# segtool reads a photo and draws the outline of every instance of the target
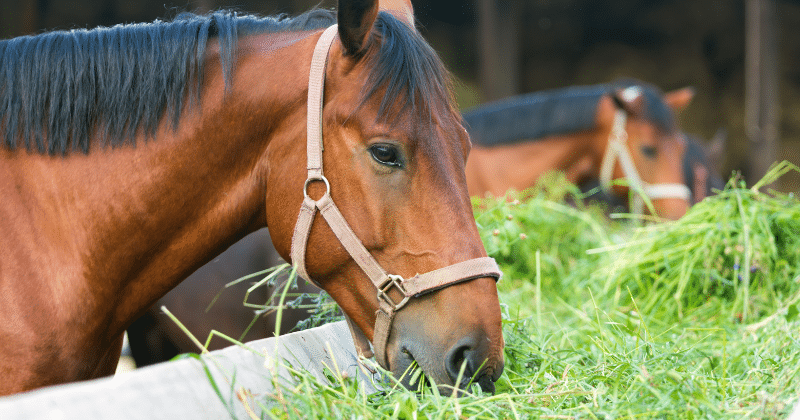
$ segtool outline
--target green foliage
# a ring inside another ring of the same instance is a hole
[[[652,225],[638,230],[624,243],[612,248],[607,257],[614,261],[596,274],[596,281],[604,282],[604,290],[627,288],[637,297],[641,309],[646,312],[657,311],[663,316],[682,316],[714,299],[724,299],[729,317],[745,322],[774,312],[798,289],[800,278],[800,203],[795,196],[775,193],[767,194],[747,187],[733,179],[724,191],[697,204],[682,218],[674,223]],[[785,162],[776,167],[767,177],[797,168]]]
[[[488,254],[496,259],[503,268],[505,279],[529,281],[533,279],[536,253],[541,252],[541,274],[545,285],[560,289],[560,280],[581,269],[588,277],[599,260],[598,256],[585,254],[587,250],[611,244],[610,235],[621,226],[606,219],[600,206],[583,205],[581,192],[562,177],[555,174],[548,177],[536,187],[522,193],[509,192],[507,196],[499,199],[472,199],[476,210],[476,221]]]
[[[475,387],[461,399],[441,394],[434,388],[417,393],[395,386],[370,396],[361,391],[356,381],[331,372],[328,383],[321,383],[303,372],[295,372],[296,383],[260,400],[261,418],[348,418],[437,419],[441,418],[694,419],[785,418],[800,395],[800,205],[794,196],[747,189],[734,178],[723,192],[696,205],[680,221],[641,225],[607,218],[601,206],[584,203],[580,192],[557,176],[531,191],[498,199],[474,200],[476,219],[488,253],[499,261],[505,275],[498,287],[504,312],[505,370],[494,395],[484,395]],[[767,184],[794,166],[785,163],[777,166],[761,184]]]

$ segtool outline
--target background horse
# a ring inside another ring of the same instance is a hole
[[[534,185],[537,179],[546,172],[556,170],[563,171],[571,182],[578,184],[601,177],[601,167],[612,136],[615,119],[619,111],[625,116],[624,131],[627,135],[627,147],[638,175],[646,185],[669,184],[686,185],[682,167],[686,146],[673,114],[687,106],[693,96],[693,89],[686,88],[662,95],[654,86],[639,81],[623,80],[611,84],[566,88],[518,96],[486,104],[463,113],[474,145],[467,164],[467,179],[471,195],[493,194],[500,197],[510,188],[521,191]],[[688,191],[683,198],[653,198],[653,206],[659,216],[671,219],[680,218],[688,208]],[[613,165],[613,179],[632,176],[624,173],[622,165]],[[627,202],[627,188],[614,186],[614,193]]]
[[[435,53],[414,29],[407,10],[378,13],[378,2],[340,1],[338,15],[317,9],[293,19],[260,18],[220,12],[205,16],[183,16],[169,22],[50,33],[0,42],[0,121],[4,142],[0,155],[0,235],[3,246],[0,263],[0,395],[113,373],[124,331],[132,321],[197,268],[246,235],[267,226],[278,253],[301,269],[339,303],[355,330],[370,339],[383,338],[378,361],[399,377],[414,362],[438,384],[453,385],[463,365],[468,379],[491,389],[503,370],[503,343],[495,267],[454,277],[452,267],[487,259],[472,213],[464,175],[469,141],[447,87],[447,73]],[[445,267],[448,287],[409,299],[386,310],[403,292],[431,285],[403,280]],[[300,241],[309,251],[295,252],[293,233],[302,224],[305,230]],[[339,26],[325,31],[324,54],[314,54],[323,29],[338,21]],[[389,279],[386,292],[378,296],[373,276]],[[315,165],[319,175],[309,181],[306,165]],[[361,246],[358,262],[352,256],[355,241]],[[315,138],[325,133],[325,153]],[[348,240],[343,244],[336,236],[344,229]],[[306,206],[321,206],[324,218]],[[365,261],[374,263],[366,274],[361,267]],[[317,75],[309,88],[309,78],[297,74]],[[324,223],[338,214],[340,223]]]

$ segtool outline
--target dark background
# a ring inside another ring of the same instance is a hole
[[[771,156],[754,147],[753,135],[745,123],[746,48],[747,6],[752,1],[766,3],[773,12],[766,29],[775,32],[768,46],[774,48],[775,78],[772,89],[761,96],[775,103],[775,136],[774,159],[800,163],[800,0],[658,0],[648,1],[620,0],[467,0],[461,1],[413,0],[420,29],[458,79],[456,94],[461,107],[469,107],[490,99],[514,94],[572,85],[604,83],[619,77],[634,77],[654,84],[666,91],[687,86],[696,88],[696,98],[681,116],[683,130],[709,140],[720,127],[726,130],[728,141],[721,174],[726,177],[734,170],[740,170],[751,185],[759,177],[752,160]],[[53,29],[87,28],[168,18],[180,11],[206,11],[225,7],[267,15],[279,13],[296,14],[316,6],[335,7],[335,1],[279,0],[268,1],[230,0],[175,1],[160,0],[0,0],[0,37],[5,38]],[[792,174],[775,185],[780,191],[799,191],[800,176]],[[755,67],[769,65],[755,60]]]

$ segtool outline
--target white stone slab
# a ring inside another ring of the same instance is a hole
[[[241,419],[250,418],[236,395],[237,390],[244,388],[264,402],[274,389],[269,369],[265,368],[265,358],[241,347],[234,346],[202,356],[203,363],[193,358],[165,363],[121,374],[116,377],[50,387],[21,394],[0,398],[0,420],[39,419],[57,420],[64,419],[148,419],[223,419],[233,417]],[[279,337],[254,341],[246,344],[251,348],[289,362],[295,369],[307,371],[319,379],[324,379],[324,366],[334,369],[334,363],[350,377],[356,377],[366,393],[374,392],[380,379],[361,367],[346,323],[343,321]],[[226,404],[224,404],[214,390],[205,370],[204,364],[211,373]],[[278,375],[289,380],[284,369]],[[235,372],[235,385],[231,387],[230,380]],[[259,414],[258,406],[252,404],[252,408]]]
[[[800,400],[799,398],[794,410],[790,415],[787,420],[800,420]]]

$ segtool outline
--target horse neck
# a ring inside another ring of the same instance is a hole
[[[482,195],[488,192],[495,196],[503,196],[508,189],[521,191],[534,185],[541,176],[550,171],[562,171],[570,182],[576,183],[599,175],[599,164],[601,155],[598,151],[607,132],[601,125],[594,129],[573,134],[551,136],[546,138],[519,142],[513,144],[489,147],[474,146],[470,154],[467,166],[467,176],[470,195]]]
[[[235,79],[223,95],[224,86],[218,64],[210,58],[200,105],[184,112],[177,130],[173,131],[164,123],[152,140],[138,139],[136,147],[125,146],[114,149],[95,147],[91,154],[58,158],[22,153],[6,161],[16,167],[20,182],[29,185],[30,195],[21,199],[25,207],[41,209],[40,216],[30,219],[30,231],[42,241],[62,244],[47,248],[49,265],[36,274],[43,280],[66,267],[72,267],[68,275],[60,278],[64,283],[86,282],[79,290],[89,290],[98,308],[116,302],[110,325],[112,330],[125,328],[127,322],[203,264],[248,233],[266,225],[264,205],[266,172],[271,168],[263,159],[288,106],[296,107],[305,93],[303,85],[286,78],[299,64],[291,60],[269,59],[271,65],[244,53],[238,60]],[[252,79],[257,75],[271,79],[269,84]]]

